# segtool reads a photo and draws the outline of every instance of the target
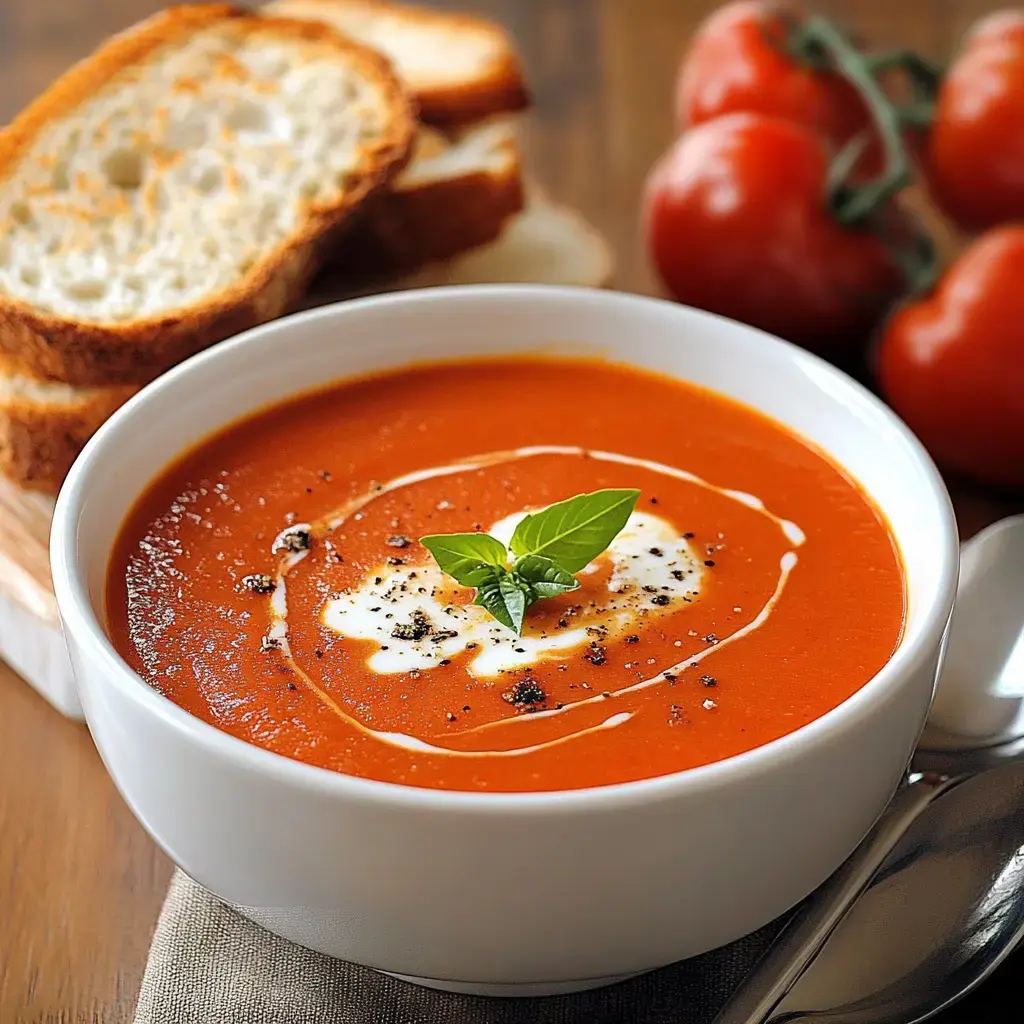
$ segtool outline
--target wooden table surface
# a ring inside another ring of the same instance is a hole
[[[63,720],[5,666],[0,665],[0,1024],[84,1021],[111,1024],[131,1020],[150,935],[172,869],[114,792],[84,727]],[[697,22],[716,5],[710,0],[479,0],[451,5],[488,12],[510,26],[522,48],[537,95],[526,144],[531,167],[556,196],[582,209],[614,241],[620,261],[619,288],[653,291],[636,236],[636,205],[645,170],[670,139],[670,90],[679,52]],[[0,0],[0,123],[101,38],[160,6],[153,0]],[[817,9],[848,19],[881,46],[910,45],[943,57],[969,21],[994,5],[981,0],[819,0]],[[1019,955],[976,995],[939,1019],[949,1024],[978,1020],[1020,1021],[1023,992],[1015,978],[1024,961]],[[1000,502],[955,484],[955,496],[965,536],[1007,511]]]

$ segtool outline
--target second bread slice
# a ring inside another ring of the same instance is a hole
[[[138,389],[127,385],[91,388],[76,388],[65,384],[34,379],[7,365],[0,358],[0,474],[26,489],[56,494],[71,465],[89,438],[109,416]]]
[[[172,8],[121,34],[61,78],[0,134],[0,351],[36,376],[83,386],[144,383],[184,358],[217,341],[279,315],[303,293],[339,229],[356,207],[391,179],[407,159],[415,124],[407,97],[385,59],[321,24],[260,17],[221,3]]]
[[[512,126],[501,123],[487,123],[468,129],[453,140],[425,126],[419,129],[414,157],[389,188],[378,194],[365,207],[356,225],[327,271],[334,276],[406,273],[425,264],[449,259],[498,238],[509,219],[523,210],[524,198],[521,162]]]
[[[385,53],[413,94],[424,122],[452,128],[497,115],[519,111],[529,105],[529,95],[520,58],[508,33],[498,23],[466,13],[432,9],[420,5],[386,0],[273,0],[262,9],[269,14],[322,21],[358,41]]]

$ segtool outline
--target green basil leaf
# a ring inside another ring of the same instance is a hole
[[[536,598],[551,598],[578,589],[580,585],[573,575],[562,568],[551,559],[541,555],[526,555],[517,560],[512,567],[512,575],[526,583]]]
[[[441,569],[463,586],[478,587],[498,569],[504,571],[507,559],[507,551],[502,543],[489,535],[480,533],[423,536],[420,541],[431,553]]]
[[[477,586],[477,593],[474,604],[482,607],[493,617],[521,636],[524,616],[527,609],[534,599],[527,589],[510,574],[503,569],[493,569],[490,576],[482,580]]]
[[[519,558],[529,555],[542,555],[552,560],[569,573],[578,572],[604,551],[625,525],[641,492],[633,489],[624,490],[606,489],[571,498],[528,516],[519,523],[511,540],[511,551]]]

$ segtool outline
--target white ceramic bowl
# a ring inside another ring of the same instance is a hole
[[[75,465],[58,501],[52,540],[53,580],[85,713],[103,759],[130,807],[159,844],[195,880],[272,931],[323,952],[404,976],[466,991],[528,993],[591,986],[692,956],[729,942],[767,923],[807,895],[843,861],[879,815],[899,782],[929,707],[955,590],[958,550],[949,499],[933,465],[907,429],[869,393],[823,361],[746,326],[669,303],[609,292],[526,286],[434,289],[350,302],[271,323],[199,355],[146,388],[103,427]],[[235,739],[192,717],[150,688],[126,666],[106,638],[99,616],[108,556],[119,524],[154,474],[183,450],[246,413],[332,379],[421,359],[536,350],[539,346],[596,354],[697,382],[763,410],[829,451],[865,487],[888,516],[902,549],[910,595],[905,638],[892,660],[858,693],[821,719],[775,742],[720,763],[656,779],[581,791],[528,794],[485,794],[432,791],[362,780],[299,764]]]

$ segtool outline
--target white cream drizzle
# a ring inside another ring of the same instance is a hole
[[[597,608],[580,607],[565,627],[553,631],[527,630],[519,637],[477,605],[448,603],[452,588],[435,562],[394,567],[382,564],[369,571],[360,585],[327,601],[320,615],[324,626],[343,637],[374,642],[377,646],[366,665],[377,674],[403,673],[412,669],[428,671],[469,649],[474,652],[466,669],[476,678],[493,678],[586,646],[593,640],[587,629],[598,627],[610,641],[634,627],[639,616],[653,618],[678,612],[679,601],[691,602],[699,596],[704,570],[703,563],[686,539],[665,519],[647,512],[632,512],[627,523],[602,556],[579,573],[583,576],[597,570],[600,562],[612,563],[606,596]],[[396,623],[410,623],[416,613],[426,618],[436,630],[417,639],[392,642],[390,633]],[[518,523],[528,514],[526,510],[504,517],[486,531],[507,546]],[[657,594],[665,605],[651,602]],[[380,614],[386,607],[388,619]]]
[[[533,745],[504,751],[464,751],[438,746],[405,734],[379,732],[375,734],[378,738],[397,746],[412,750],[459,757],[500,756],[519,756],[555,746],[586,735],[613,728],[624,723],[633,717],[633,712],[620,712],[611,716],[600,723],[556,739]]]
[[[579,707],[605,701],[643,690],[660,683],[668,682],[668,676],[675,676],[682,671],[693,667],[718,650],[753,632],[766,621],[782,593],[789,576],[798,561],[795,552],[790,551],[783,555],[780,561],[780,575],[775,590],[754,618],[731,634],[718,640],[716,644],[683,659],[653,676],[626,687],[611,691],[608,698],[601,693],[566,704],[562,707],[534,712],[529,715],[487,723],[454,735],[463,735],[482,732],[497,726],[507,726],[513,723],[545,718],[564,713]]]
[[[795,550],[805,542],[806,534],[796,523],[772,513],[758,497],[741,491],[719,487],[690,472],[650,460],[616,453],[570,446],[531,446],[472,457],[458,462],[404,474],[352,499],[323,520],[322,526],[312,525],[315,537],[335,531],[361,509],[386,494],[423,481],[542,455],[567,455],[586,456],[596,460],[634,466],[700,486],[745,505],[772,520]],[[277,645],[298,676],[331,710],[357,730],[380,741],[400,748],[463,757],[500,757],[519,756],[556,746],[600,730],[613,728],[629,720],[632,714],[625,712],[612,715],[602,723],[545,742],[509,750],[461,751],[429,743],[406,734],[374,730],[350,715],[294,661],[288,639],[286,581],[288,573],[310,553],[306,550],[281,554],[274,592],[270,595],[271,625],[267,637]],[[780,574],[774,591],[752,620],[706,649],[693,654],[653,676],[604,695],[598,694],[546,710],[488,723],[451,735],[464,736],[494,728],[566,714],[581,706],[614,699],[667,682],[666,678],[693,666],[732,643],[752,633],[765,622],[780,599],[790,575],[799,560],[796,551],[791,549],[780,559]]]
[[[475,456],[449,464],[416,471],[394,478],[371,491],[355,497],[323,521],[328,532],[332,532],[358,510],[385,494],[424,481],[537,456],[550,455],[585,456],[596,460],[640,467],[656,473],[692,483],[742,503],[765,515],[779,526],[794,546],[799,546],[806,540],[803,532],[796,524],[769,511],[760,499],[745,492],[719,487],[692,473],[656,461],[600,450],[569,446],[544,445],[524,447]]]

